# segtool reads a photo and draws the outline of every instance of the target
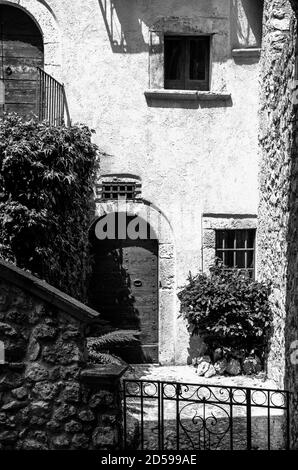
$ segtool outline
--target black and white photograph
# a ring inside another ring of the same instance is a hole
[[[109,465],[133,468],[142,465],[203,466],[205,454],[219,459],[219,464],[238,456],[242,459],[281,456],[298,449],[298,0],[0,0],[0,459],[14,455],[22,463],[62,454],[93,469]]]

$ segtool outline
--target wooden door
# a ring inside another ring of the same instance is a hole
[[[154,240],[109,240],[107,241],[93,241],[94,268],[89,290],[89,302],[92,307],[102,313],[103,318],[107,319],[114,328],[138,330],[141,344],[139,348],[126,348],[125,359],[131,363],[158,363],[158,242]]]
[[[16,112],[22,116],[28,116],[32,113],[37,114],[37,67],[43,68],[44,62],[43,41],[41,33],[32,19],[24,12],[19,8],[6,5],[0,5],[0,73],[1,89],[4,90],[0,102],[0,112]]]

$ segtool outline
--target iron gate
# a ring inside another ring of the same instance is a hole
[[[217,386],[169,382],[133,380],[127,378],[123,381],[124,433],[124,448],[129,449],[152,450],[224,450],[289,449],[289,392],[283,390],[263,389],[226,386]]]

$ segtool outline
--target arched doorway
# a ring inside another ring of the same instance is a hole
[[[145,222],[146,239],[131,239],[127,234],[129,230],[125,230],[126,236],[115,233],[115,239],[99,240],[96,236],[96,223],[92,226],[90,234],[94,266],[89,289],[89,304],[101,313],[103,318],[109,321],[113,328],[122,329],[130,329],[139,331],[140,347],[127,348],[125,359],[131,363],[157,363],[159,358],[158,341],[158,241],[149,237],[152,232],[150,225]],[[137,217],[126,217],[126,229]],[[113,218],[115,214],[110,214],[104,218]],[[116,219],[120,215],[116,214]]]
[[[44,62],[44,50],[42,34],[33,19],[21,9],[16,7],[4,4],[0,4],[0,113],[4,112],[15,112],[24,117],[37,112],[37,67],[43,68]]]

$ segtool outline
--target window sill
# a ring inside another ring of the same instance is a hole
[[[235,58],[258,58],[260,57],[261,49],[259,48],[245,48],[243,49],[233,49],[232,52],[232,56]]]
[[[144,92],[145,96],[149,99],[164,100],[174,100],[205,101],[231,101],[231,94],[227,93],[217,93],[209,91],[185,90],[156,89],[151,89]]]

